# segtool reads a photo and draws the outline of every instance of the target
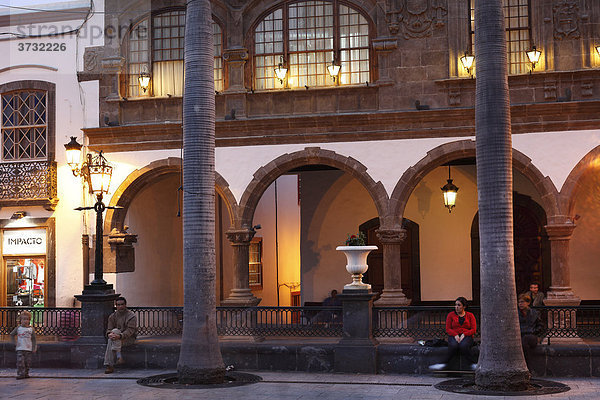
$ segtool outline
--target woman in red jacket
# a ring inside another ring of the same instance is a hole
[[[455,311],[450,312],[446,319],[446,331],[449,336],[448,341],[448,352],[444,363],[435,364],[428,367],[432,370],[444,370],[451,358],[459,352],[469,360],[471,369],[475,370],[477,361],[472,358],[470,350],[473,345],[473,336],[476,331],[476,321],[474,315],[466,310],[467,306],[467,300],[463,297],[458,297],[455,302]]]

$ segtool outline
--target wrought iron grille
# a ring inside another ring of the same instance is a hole
[[[130,307],[129,309],[136,315],[138,323],[138,336],[160,336],[179,335],[182,333],[183,319],[183,307]]]
[[[306,337],[342,337],[342,311],[341,307],[217,307],[217,328],[219,335],[246,336],[283,336]]]
[[[40,199],[53,199],[57,197],[57,167],[56,162],[40,161],[33,161],[29,162],[0,163],[0,200],[17,200]]]
[[[394,337],[413,338],[414,340],[440,338],[445,338],[447,335],[445,331],[445,324],[447,315],[454,309],[450,307],[420,306],[408,306],[406,307],[381,307],[373,309],[373,335],[376,337]],[[479,307],[469,307],[469,311],[473,313],[478,323],[480,322]],[[478,329],[475,336],[479,336],[479,325]]]
[[[17,319],[23,310],[29,311],[32,315],[31,324],[34,327],[36,335],[43,336],[59,336],[65,339],[74,339],[80,336],[81,330],[81,309],[77,308],[48,308],[26,307],[4,307],[0,309],[0,334],[7,335],[18,325]]]

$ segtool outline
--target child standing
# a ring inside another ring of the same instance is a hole
[[[10,334],[14,344],[16,336],[17,369],[17,375],[16,379],[20,379],[29,378],[29,369],[31,364],[32,352],[36,353],[37,347],[36,342],[36,338],[34,330],[30,325],[31,317],[31,313],[27,311],[23,311],[18,318],[19,324]]]

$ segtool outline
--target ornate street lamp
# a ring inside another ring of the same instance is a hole
[[[95,266],[94,279],[91,283],[92,286],[99,286],[104,287],[108,284],[103,279],[103,212],[107,209],[118,209],[123,207],[115,206],[106,206],[103,202],[103,195],[108,193],[112,174],[112,168],[101,152],[95,156],[89,153],[86,156],[86,160],[80,167],[79,163],[82,145],[77,142],[75,137],[71,137],[71,141],[65,145],[67,156],[67,162],[71,168],[74,176],[81,176],[88,185],[90,193],[95,195],[97,200],[93,207],[78,207],[74,209],[79,211],[88,210],[94,210],[96,213],[96,233],[95,256]]]
[[[332,63],[327,68],[329,74],[332,78],[335,83],[337,77],[338,77],[341,67],[340,65],[336,65],[334,60],[332,60]]]
[[[531,68],[530,75],[534,69],[536,64],[539,60],[541,55],[541,51],[536,48],[536,46],[533,46],[532,49],[526,52],[527,56],[529,60],[532,65],[532,70]]]
[[[444,204],[446,208],[448,208],[450,214],[455,205],[457,193],[459,189],[457,186],[452,183],[450,172],[450,165],[448,165],[449,177],[446,184],[441,189],[443,193],[444,199]]]
[[[475,59],[474,55],[471,54],[467,52],[465,52],[463,56],[460,57],[460,60],[463,66],[468,73],[471,78],[473,78],[472,71],[472,67]]]
[[[280,81],[281,85],[283,82],[286,76],[288,69],[283,66],[284,62],[283,56],[280,56],[280,61],[277,68],[273,69],[276,76]]]

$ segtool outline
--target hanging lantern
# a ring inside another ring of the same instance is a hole
[[[331,66],[330,64],[327,68],[329,74],[332,78],[335,83],[335,81],[339,74],[341,66],[340,65],[336,65],[334,61],[332,61]]]
[[[151,76],[149,72],[148,71],[146,66],[144,66],[138,77],[138,79],[139,85],[143,92],[144,94],[148,90],[151,78]]]
[[[446,184],[441,189],[443,193],[444,199],[444,206],[449,209],[449,214],[455,206],[458,188],[457,186],[453,184],[450,173],[451,173],[450,168],[450,164],[448,167],[449,173],[449,177]]]

